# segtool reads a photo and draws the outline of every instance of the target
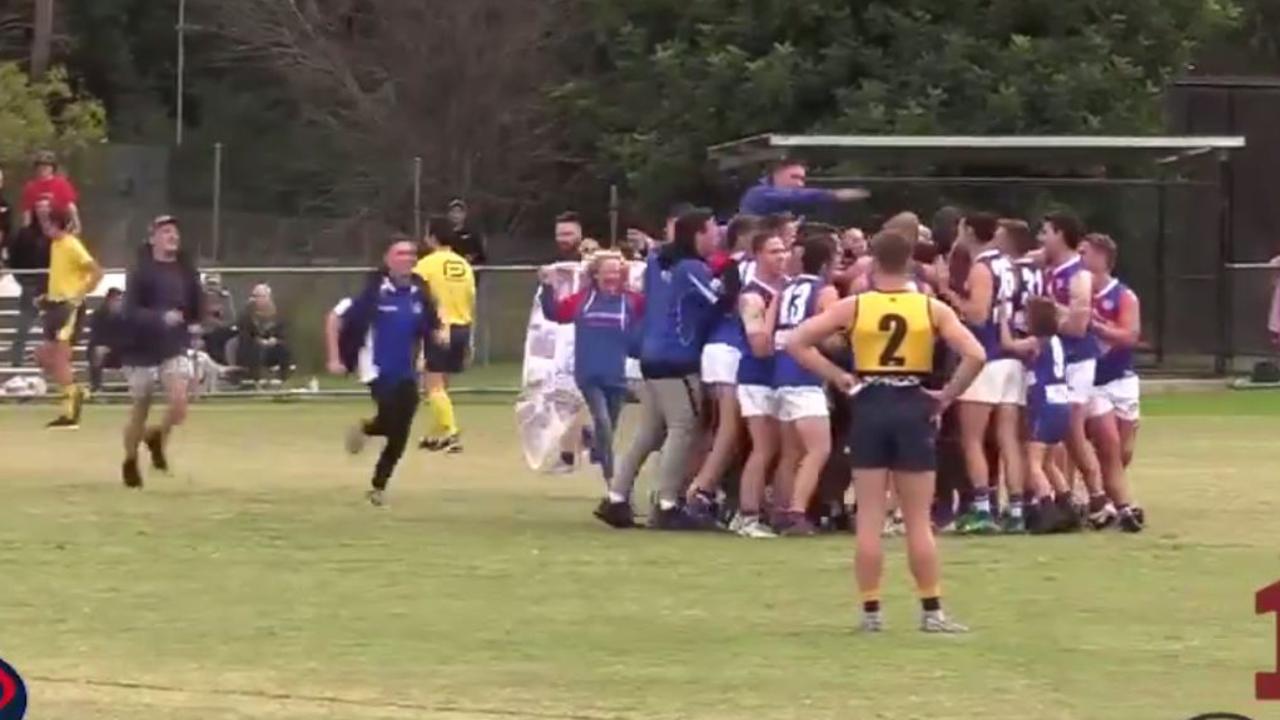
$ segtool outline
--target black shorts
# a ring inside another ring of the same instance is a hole
[[[937,468],[936,427],[932,419],[936,405],[934,400],[922,388],[872,384],[863,388],[851,401],[852,419],[849,434],[852,469],[887,469],[908,472],[932,472]]]
[[[82,305],[75,304],[63,301],[46,301],[42,304],[43,316],[42,320],[43,328],[44,340],[62,342],[70,344],[75,340],[82,316]]]
[[[441,347],[432,342],[426,347],[425,359],[427,371],[432,373],[455,374],[463,372],[470,347],[471,337],[471,325],[452,325],[450,329],[450,344],[446,347]]]

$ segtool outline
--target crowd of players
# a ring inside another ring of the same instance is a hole
[[[843,244],[838,228],[799,220],[789,212],[758,215],[743,212],[721,229],[710,211],[686,208],[672,217],[665,242],[653,243],[643,261],[643,282],[627,284],[627,257],[600,251],[589,262],[590,283],[578,294],[554,302],[552,285],[541,288],[544,315],[576,326],[575,377],[592,416],[593,449],[609,489],[593,514],[612,528],[636,527],[631,492],[645,460],[660,450],[648,527],[663,530],[722,530],[750,538],[812,535],[822,527],[853,527],[857,537],[855,568],[868,632],[884,628],[880,604],[883,533],[904,534],[921,602],[921,629],[932,633],[965,631],[943,614],[935,534],[1052,533],[1113,527],[1140,533],[1146,520],[1126,481],[1138,424],[1139,389],[1133,361],[1140,334],[1139,299],[1113,275],[1118,249],[1111,237],[1086,231],[1069,213],[1051,213],[1037,224],[978,211],[945,215],[932,239],[911,211],[894,216],[875,232],[865,257]],[[804,189],[802,164],[784,163],[744,203],[788,212],[788,206],[861,199],[859,192]],[[614,467],[612,441],[628,383],[627,358],[639,361],[637,435]]]

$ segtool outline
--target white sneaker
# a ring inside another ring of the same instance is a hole
[[[969,628],[949,619],[940,611],[923,612],[920,628],[922,632],[934,634],[963,634],[969,632]]]
[[[373,506],[378,507],[385,507],[387,503],[385,491],[376,489],[374,489],[367,492],[365,496],[367,501]]]
[[[736,531],[739,536],[747,538],[760,539],[778,538],[777,534],[757,517],[752,517],[743,520],[740,528]]]
[[[879,611],[875,613],[864,613],[860,624],[858,628],[858,632],[863,633],[879,633],[884,631],[886,626],[883,616]]]
[[[744,526],[745,520],[743,515],[735,512],[728,525],[728,531],[735,534],[740,532]]]

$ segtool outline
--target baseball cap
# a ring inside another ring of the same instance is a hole
[[[44,165],[57,166],[57,159],[55,154],[52,151],[44,150],[36,153],[33,160],[33,165],[37,166]]]
[[[467,208],[465,201],[459,198],[454,198],[447,204],[446,209],[451,210],[456,208],[466,210]]]
[[[154,218],[151,224],[151,230],[154,231],[165,225],[179,226],[179,222],[176,216],[167,214],[162,214]]]

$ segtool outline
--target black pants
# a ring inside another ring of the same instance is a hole
[[[280,381],[285,381],[289,378],[291,366],[291,355],[287,346],[281,343],[268,346],[261,345],[252,341],[248,343],[243,343],[238,351],[241,356],[236,359],[248,372],[250,379],[254,381],[260,380],[264,370],[278,369]]]
[[[380,490],[385,489],[392,474],[406,447],[419,402],[417,383],[412,378],[395,383],[381,384],[375,382],[371,387],[372,396],[377,406],[377,415],[365,424],[365,435],[373,437],[382,437],[386,439],[386,444],[377,462],[372,482],[373,487]]]

